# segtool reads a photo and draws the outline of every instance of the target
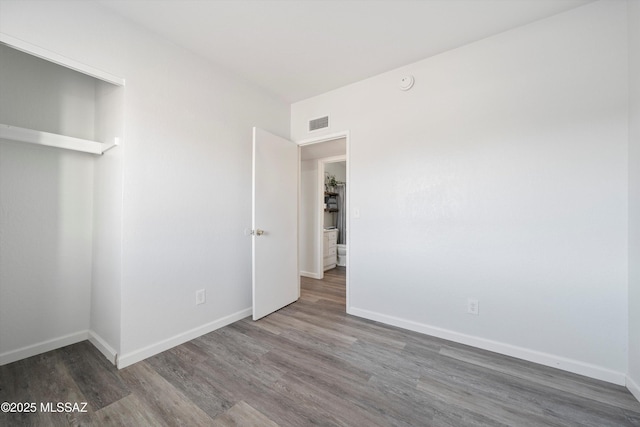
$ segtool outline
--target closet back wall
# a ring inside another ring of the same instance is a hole
[[[87,154],[6,141],[0,141],[0,296],[0,362],[5,353],[57,338],[72,341],[89,328],[92,239],[93,180],[93,158]],[[0,44],[0,123],[90,139],[94,139],[95,82],[92,78],[4,46]]]

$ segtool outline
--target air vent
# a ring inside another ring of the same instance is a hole
[[[313,119],[309,121],[309,132],[317,131],[318,130],[325,129],[329,127],[329,116],[325,116],[319,118]]]

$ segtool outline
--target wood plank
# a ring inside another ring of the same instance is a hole
[[[406,341],[392,338],[385,334],[381,334],[372,328],[367,327],[370,325],[356,324],[352,324],[348,319],[337,323],[337,319],[324,311],[320,312],[315,311],[311,308],[303,306],[302,308],[298,306],[288,311],[289,315],[293,318],[313,324],[321,328],[342,334],[346,336],[354,338],[360,342],[365,342],[382,345],[398,349],[403,349],[406,345]]]
[[[0,366],[0,403],[5,402],[17,403],[18,402],[34,402],[38,404],[35,400],[37,397],[37,393],[31,391],[29,384],[31,377],[31,367],[39,364],[33,361],[37,356]],[[33,413],[7,412],[0,411],[0,426],[11,426],[36,425],[36,420],[41,417],[37,414]],[[34,379],[32,387],[39,388],[40,386]]]
[[[242,400],[236,404],[228,411],[214,420],[213,427],[257,426],[270,427],[278,427],[278,425],[263,414],[252,407]]]
[[[28,380],[31,400],[37,402],[38,406],[49,403],[54,406],[60,403],[78,404],[80,408],[84,407],[88,412],[52,413],[47,413],[39,410],[33,425],[44,425],[51,421],[56,425],[74,425],[91,423],[92,415],[96,410],[84,395],[72,377],[68,366],[64,361],[60,350],[39,355],[34,357],[30,367]],[[55,378],[55,381],[42,382],[42,378]]]
[[[477,349],[464,349],[448,347],[441,348],[440,354],[495,371],[503,373],[541,385],[603,403],[633,411],[640,412],[640,403],[623,387],[548,367],[535,365],[528,362],[489,352],[482,351]]]
[[[233,406],[232,400],[230,400],[229,395],[225,390],[225,385],[209,380],[207,376],[202,375],[201,371],[198,369],[199,363],[194,364],[186,351],[178,352],[167,351],[146,360],[146,362],[161,376],[212,418],[216,417],[223,413]]]
[[[335,394],[331,388],[324,387],[322,383],[303,381],[299,373],[293,373],[285,376],[274,385],[274,389],[279,391],[295,406],[295,410],[304,415],[306,425],[361,426],[373,427],[386,425],[381,418],[363,408],[353,404],[353,402],[346,400]],[[281,416],[287,417],[286,413]]]
[[[84,395],[91,407],[96,411],[130,394],[129,390],[118,375],[118,371],[88,340],[60,349],[61,357],[82,394]]]
[[[161,418],[166,425],[202,426],[209,425],[214,421],[208,415],[145,362],[144,361],[130,366],[121,371],[121,376],[128,386],[133,390],[140,401],[144,402],[144,406],[149,408],[156,418]]]
[[[131,394],[97,411],[95,415],[95,422],[90,425],[103,426],[170,426],[165,420],[135,394]]]
[[[282,325],[288,331],[301,332],[320,341],[325,341],[328,345],[335,346],[342,346],[347,347],[353,344],[357,339],[357,338],[335,331],[320,327],[315,324],[300,320],[297,319],[291,316],[286,316],[276,312],[269,315],[270,318]]]

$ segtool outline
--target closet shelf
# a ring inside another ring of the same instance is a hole
[[[100,155],[119,144],[118,138],[115,138],[113,144],[107,144],[89,140],[77,138],[51,133],[24,128],[4,124],[0,124],[0,139],[4,139],[54,147]]]

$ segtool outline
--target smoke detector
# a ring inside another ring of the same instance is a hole
[[[404,91],[409,91],[407,90],[411,89],[414,84],[415,80],[413,76],[411,75],[406,75],[401,77],[399,85],[399,88]]]

